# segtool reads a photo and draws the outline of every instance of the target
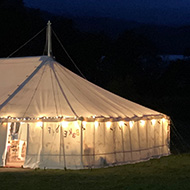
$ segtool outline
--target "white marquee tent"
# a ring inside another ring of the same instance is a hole
[[[170,136],[169,117],[161,113],[157,112],[125,99],[103,89],[75,74],[64,67],[57,62],[50,56],[28,57],[18,58],[0,59],[0,163],[1,166],[5,166],[8,154],[13,146],[12,141],[17,142],[25,142],[26,148],[24,159],[23,167],[36,168],[63,168],[78,169],[96,167],[102,167],[114,165],[138,162],[170,154],[169,145]],[[15,130],[18,123],[19,125],[17,132]],[[16,133],[17,138],[13,137]]]

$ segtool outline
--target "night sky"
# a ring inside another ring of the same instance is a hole
[[[181,25],[186,24],[190,24],[190,0],[52,0],[24,0],[26,6],[37,8],[48,11],[53,13],[71,16],[85,16],[106,17],[119,18],[141,22],[149,23],[162,24]]]

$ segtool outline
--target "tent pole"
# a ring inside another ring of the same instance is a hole
[[[80,152],[81,156],[81,166],[83,169],[83,124],[81,120],[81,154]]]
[[[123,131],[123,127],[121,126],[120,128],[121,132],[122,144],[123,158],[123,162],[125,162],[125,155],[124,142],[124,138]]]
[[[59,163],[61,166],[61,161],[62,161],[61,157],[62,151],[61,152],[62,148],[62,130],[61,129],[62,127],[60,123],[59,128],[59,147],[60,145],[59,150]]]
[[[139,122],[141,121],[137,121],[137,127],[138,139],[139,151],[140,157],[140,161],[141,159],[141,148],[140,139],[140,135]]]
[[[157,152],[156,147],[156,127],[155,126],[157,125],[154,125],[154,150],[153,148],[154,152],[154,157],[156,154],[156,150]]]
[[[128,125],[129,135],[130,146],[131,158],[131,162],[133,162],[133,153],[132,142],[131,133],[131,129],[129,125],[129,122],[128,124],[127,127]]]
[[[148,155],[150,153],[149,144],[149,140],[148,137],[149,139],[148,134],[148,127],[150,126],[151,128],[151,121],[148,121],[147,119],[146,128],[146,147],[148,151]]]
[[[51,23],[49,20],[47,24],[46,37],[46,44],[45,49],[48,56],[51,57],[52,55],[52,46],[51,31]]]
[[[44,164],[44,121],[42,124],[41,130],[42,128],[42,145],[41,156],[43,164]]]
[[[24,164],[23,166],[24,166],[27,160],[27,158],[29,151],[29,138],[30,130],[30,126],[28,122],[27,124],[27,135],[26,148],[26,152]]]
[[[116,128],[113,121],[113,141],[114,155],[115,163],[117,163],[116,149],[116,140],[115,137],[116,139],[115,135],[116,131]]]
[[[6,165],[6,161],[7,157],[6,159],[7,153],[8,139],[9,128],[11,123],[8,123],[7,121],[6,125],[5,130],[6,128],[6,135],[5,142],[4,151],[2,157],[2,165],[5,166]],[[1,125],[0,125],[1,128],[3,126]],[[1,162],[0,164],[1,166]]]
[[[162,120],[162,126],[161,124],[162,130],[162,155],[164,155],[164,124]]]
[[[93,137],[93,165],[95,168],[95,123],[93,126],[93,134],[94,132]]]
[[[62,146],[63,151],[64,165],[64,169],[66,170],[67,169],[66,166],[66,160],[65,149],[65,145],[64,138],[65,138],[63,134],[62,139],[62,144],[63,148]],[[61,126],[61,131],[60,132],[61,134],[64,133],[64,129],[63,131]]]

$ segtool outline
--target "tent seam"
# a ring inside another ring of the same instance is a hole
[[[52,63],[52,68],[55,78],[62,93],[65,99],[71,110],[74,114],[77,118],[78,116],[77,114],[71,105],[66,95],[63,90],[59,81],[55,72],[54,66]]]
[[[74,98],[75,96],[75,98],[80,104],[80,105],[90,113],[91,113],[90,110],[89,111],[86,107],[85,108],[82,104],[78,99],[71,91],[68,87],[66,87],[73,96]],[[65,77],[69,80],[67,76],[65,74]],[[63,81],[64,82],[62,79],[62,78],[60,78],[62,82]],[[63,73],[62,70],[61,72]],[[79,88],[79,90],[80,90],[80,89]]]
[[[23,117],[24,117],[29,108],[34,97],[38,89],[40,83],[42,79],[45,69],[47,65],[45,65],[45,66],[42,73],[37,85],[32,96],[26,109],[23,115]]]
[[[96,94],[99,98],[101,100],[107,104],[108,105],[110,105],[106,100],[99,95],[99,93],[95,92],[93,93],[97,93]],[[119,115],[115,112],[114,111],[114,109],[111,109],[112,111],[113,112],[118,116]],[[94,102],[91,100],[87,97],[86,97],[90,102]],[[103,111],[104,113],[105,111],[101,109],[98,107],[97,106],[98,109]],[[76,81],[74,77],[71,76],[73,79],[74,80]],[[81,90],[80,92],[84,95],[84,94]],[[61,68],[61,69],[65,69],[63,68],[59,65]],[[68,73],[66,69],[65,71],[67,73]],[[112,106],[112,108],[116,108],[114,107]],[[88,91],[90,90],[88,89],[87,89]],[[79,87],[78,89],[80,90]],[[120,112],[118,109],[117,110]],[[110,115],[109,113],[108,115]],[[67,78],[68,78],[68,77],[67,76]],[[76,87],[77,89],[77,86]],[[84,87],[85,87],[85,86],[84,85]],[[106,107],[107,107],[107,106],[106,105]],[[126,116],[126,115],[125,114],[125,116]]]
[[[57,104],[55,96],[55,91],[53,90],[55,90],[53,82],[52,71],[52,69],[50,69],[51,77],[52,87],[53,91],[54,101],[55,105],[56,113],[58,116],[58,111]],[[52,64],[52,63],[51,62],[51,64]],[[51,68],[51,67],[50,66],[50,68]]]

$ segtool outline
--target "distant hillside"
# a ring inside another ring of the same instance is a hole
[[[143,24],[133,21],[129,21],[122,19],[117,19],[105,17],[101,18],[93,17],[72,17],[73,20],[76,28],[80,29],[81,31],[94,33],[98,33],[102,32],[108,35],[108,36],[116,38],[120,34],[124,31],[126,30],[130,30],[141,26]]]
[[[154,43],[158,50],[160,54],[183,54],[185,50],[190,49],[190,25],[177,27],[164,25],[147,24],[129,20],[112,18],[108,17],[74,17],[70,15],[66,15],[62,16],[44,11],[37,11],[41,16],[44,20],[48,21],[50,19],[53,23],[52,27],[56,25],[57,19],[59,23],[59,21],[65,18],[73,26],[78,30],[82,32],[96,33],[102,33],[114,39],[115,39],[125,31],[130,29],[136,33],[141,34],[145,36]],[[67,26],[63,26],[63,30],[64,28]],[[32,11],[32,9],[27,9],[30,10]]]
[[[190,26],[178,27],[159,26],[153,25],[144,25],[133,30],[136,32],[142,34],[148,38],[155,43],[161,54],[183,54],[185,50],[190,48]]]
[[[185,49],[190,48],[190,25],[188,26],[179,27],[175,27],[163,25],[155,25],[139,23],[134,21],[129,21],[121,19],[104,18],[86,17],[73,17],[73,22],[74,20],[75,27],[84,32],[97,33],[104,33],[113,38],[116,38],[122,33],[126,30],[131,30],[137,33],[141,34],[145,36],[152,41],[154,42],[161,54],[183,54],[185,50]]]

